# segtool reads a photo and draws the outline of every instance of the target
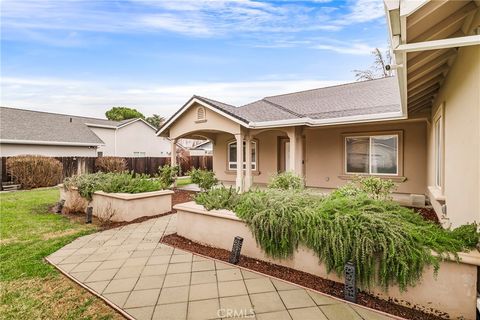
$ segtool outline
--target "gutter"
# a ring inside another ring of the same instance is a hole
[[[0,139],[0,143],[7,144],[16,144],[37,145],[53,145],[74,146],[103,146],[106,144],[98,143],[90,143],[72,142],[50,141],[25,140],[4,139]]]

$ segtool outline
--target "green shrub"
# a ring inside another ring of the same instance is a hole
[[[397,188],[396,184],[390,179],[383,179],[378,177],[366,176],[357,176],[353,181],[337,189],[333,193],[340,196],[357,196],[361,194],[364,194],[371,198],[381,200],[391,200],[391,195],[393,191]]]
[[[106,156],[104,157],[98,157],[95,161],[95,166],[98,171],[105,172],[105,173],[112,172],[123,172],[127,171],[127,163],[125,159],[120,157]]]
[[[268,187],[273,189],[290,190],[300,190],[304,188],[304,182],[302,178],[294,173],[289,171],[277,174],[272,178],[272,179],[268,186]]]
[[[453,230],[446,230],[426,220],[411,210],[391,201],[374,199],[365,193],[344,196],[339,193],[334,193],[328,196],[312,195],[304,191],[270,189],[265,191],[251,191],[232,197],[226,190],[214,189],[197,197],[196,202],[206,205],[207,209],[213,208],[217,209],[224,208],[232,210],[249,226],[257,242],[268,255],[277,258],[288,258],[300,243],[313,250],[329,272],[334,272],[339,275],[343,274],[345,264],[350,261],[356,263],[356,275],[360,285],[366,287],[376,284],[386,289],[395,283],[403,290],[416,284],[422,275],[425,267],[431,264],[437,272],[440,261],[450,255],[457,258],[457,252],[474,248],[479,238],[476,225],[463,226]]]
[[[65,179],[64,182],[64,187],[67,189],[71,189],[72,187],[76,187],[81,196],[91,201],[94,192],[99,191],[103,191],[109,193],[138,193],[154,191],[165,189],[167,187],[158,179],[152,179],[145,175],[135,175],[132,173],[107,173],[100,172],[96,173],[80,175]]]
[[[164,165],[159,168],[159,179],[165,186],[170,187],[175,181],[179,173],[180,167],[177,165],[173,166],[169,165]]]
[[[198,193],[194,198],[197,203],[202,205],[208,210],[220,209],[224,209],[235,210],[236,205],[240,196],[236,190],[232,187],[227,188],[223,186],[222,187],[216,188],[211,189],[205,192]]]
[[[198,185],[201,189],[203,191],[209,190],[218,183],[218,179],[215,177],[215,173],[212,171],[192,168],[189,172],[188,174],[191,178],[192,183],[194,183]]]
[[[23,189],[28,189],[53,186],[61,182],[63,171],[63,167],[62,163],[54,158],[41,156],[25,155],[27,156],[19,156],[9,157],[6,162],[7,171],[10,175],[15,183],[17,183],[21,185]]]

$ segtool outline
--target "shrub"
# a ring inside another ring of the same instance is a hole
[[[239,199],[239,195],[237,191],[232,187],[227,188],[223,186],[218,188],[211,189],[205,192],[198,193],[194,198],[197,203],[203,205],[207,210],[222,209],[235,210],[236,205]]]
[[[105,172],[123,172],[127,171],[127,163],[125,159],[120,157],[107,156],[105,157],[98,157],[95,161],[95,166],[98,171]]]
[[[304,191],[270,189],[263,191],[256,190],[231,197],[225,190],[213,189],[207,193],[198,196],[194,199],[208,208],[233,210],[250,228],[257,242],[268,255],[277,258],[288,258],[301,243],[314,251],[327,270],[342,276],[346,262],[353,261],[356,265],[356,274],[359,284],[366,287],[376,284],[386,289],[393,284],[397,284],[401,290],[414,285],[421,278],[425,266],[432,265],[437,273],[440,261],[450,255],[457,258],[457,252],[474,248],[479,236],[476,224],[463,226],[453,230],[446,230],[422,218],[411,210],[391,201],[374,199],[363,193],[346,196],[335,193],[328,196],[312,195]]]
[[[7,170],[15,182],[21,184],[22,188],[27,189],[53,186],[57,184],[61,181],[63,173],[63,166],[61,162],[55,159],[50,157],[27,155],[25,156],[16,156],[8,158],[6,162]]]
[[[97,173],[80,175],[65,179],[64,184],[65,188],[70,189],[76,187],[81,196],[91,201],[94,192],[99,191],[103,191],[109,193],[140,193],[161,190],[165,188],[165,185],[158,179],[151,179],[146,175],[135,175],[132,173],[107,173],[99,172]]]
[[[173,166],[169,165],[165,165],[159,168],[159,179],[162,183],[164,185],[168,187],[170,187],[175,181],[179,173],[180,167],[177,165]]]
[[[285,190],[299,190],[303,189],[304,185],[303,179],[299,176],[292,172],[287,171],[287,172],[280,173],[275,175],[268,186],[269,188]]]
[[[188,175],[190,175],[192,183],[194,183],[198,185],[203,191],[209,190],[218,183],[218,179],[215,177],[215,173],[212,171],[192,168],[189,172]]]
[[[388,179],[383,179],[378,177],[366,176],[357,176],[353,181],[337,189],[333,193],[340,196],[357,196],[361,194],[364,194],[371,198],[381,200],[391,200],[391,194],[397,187],[393,181]]]

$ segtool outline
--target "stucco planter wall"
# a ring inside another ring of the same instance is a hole
[[[134,194],[120,193],[107,193],[100,191],[94,193],[90,202],[81,196],[76,189],[66,190],[60,185],[60,196],[61,200],[65,200],[64,207],[68,210],[80,212],[86,212],[87,207],[90,206],[93,208],[93,215],[99,218],[116,222],[127,221],[131,221],[143,217],[154,216],[171,211],[172,207],[172,195],[174,192],[170,190],[164,190]]]
[[[174,207],[177,211],[177,233],[181,236],[196,242],[223,249],[230,250],[235,236],[241,236],[244,240],[242,250],[243,255],[299,270],[338,282],[343,282],[342,278],[333,273],[327,274],[324,264],[320,264],[314,252],[306,247],[300,246],[297,252],[289,259],[280,260],[268,258],[257,244],[248,226],[238,218],[233,212],[226,210],[216,210],[208,211],[193,202],[179,204]],[[441,263],[440,269],[437,279],[434,278],[432,268],[426,269],[421,282],[414,287],[409,288],[407,292],[401,292],[397,286],[391,287],[387,293],[380,288],[373,288],[369,291],[383,299],[396,299],[397,303],[410,307],[415,306],[428,312],[434,310],[447,313],[452,318],[462,317],[466,319],[476,319],[476,291],[477,265],[480,265],[480,254],[473,252],[468,254],[460,253],[461,263],[446,261]]]

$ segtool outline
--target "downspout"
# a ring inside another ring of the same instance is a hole
[[[118,128],[115,128],[114,137],[114,156],[117,156],[117,134]]]

